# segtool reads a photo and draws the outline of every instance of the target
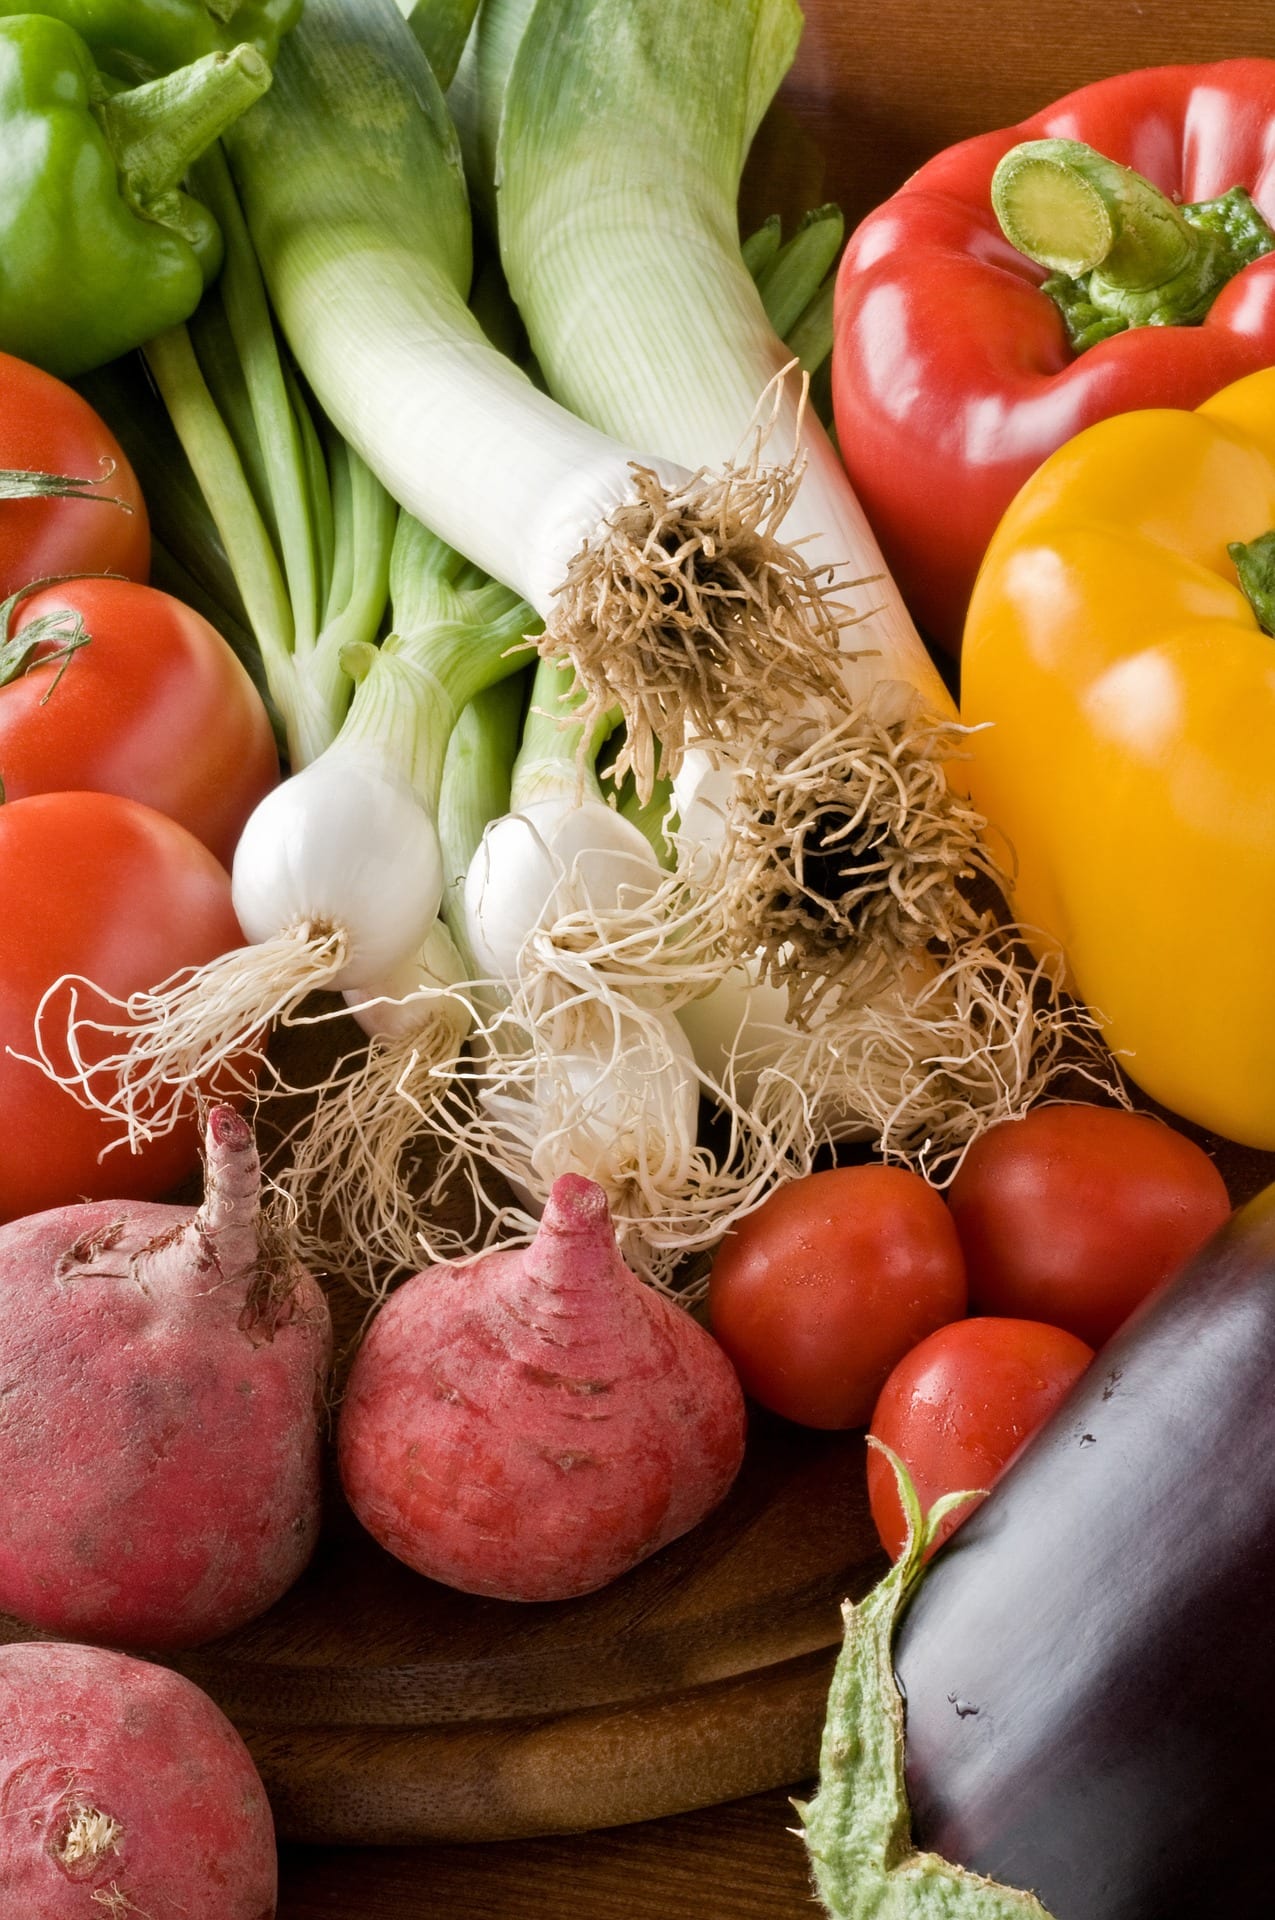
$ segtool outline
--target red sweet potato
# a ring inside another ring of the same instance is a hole
[[[741,1463],[745,1428],[743,1395],[728,1359],[697,1322],[635,1278],[621,1259],[602,1188],[577,1175],[557,1180],[531,1247],[492,1253],[467,1266],[432,1268],[405,1283],[378,1313],[353,1367],[337,1430],[342,1479],[356,1515],[383,1546],[417,1570],[464,1591],[513,1600],[557,1600],[595,1590],[691,1528],[725,1495]]]
[[[186,1646],[217,1636],[263,1611],[297,1578],[315,1545],[319,1516],[319,1403],[329,1360],[330,1326],[322,1290],[263,1230],[259,1204],[260,1170],[250,1130],[233,1109],[218,1106],[207,1121],[207,1197],[199,1210],[132,1202],[98,1202],[53,1210],[0,1227],[0,1608],[50,1633],[144,1649]]]
[[[240,1738],[213,1702],[189,1681],[171,1671],[116,1652],[76,1645],[38,1642],[0,1646],[0,1911],[6,1920],[264,1920],[275,1914],[277,1875],[273,1822],[262,1783]]]

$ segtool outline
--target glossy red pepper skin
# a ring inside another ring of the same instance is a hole
[[[999,159],[1020,141],[1055,136],[1080,140],[1139,172],[1181,203],[1209,199],[1241,184],[1275,224],[1275,60],[1252,58],[1203,65],[1145,69],[1083,87],[1023,124],[968,140],[936,156],[860,225],[847,246],[838,277],[832,379],[838,437],[847,469],[913,615],[931,638],[955,650],[976,572],[998,521],[1022,483],[1058,445],[1101,417],[1151,406],[1191,409],[1235,379],[1275,362],[1275,253],[1253,262],[1227,284],[1200,325],[1132,328],[1075,356],[1054,302],[1039,290],[1046,271],[1019,254],[1001,234],[990,203],[990,179]]]

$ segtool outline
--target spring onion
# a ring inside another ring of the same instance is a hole
[[[670,997],[632,991],[649,974],[651,951],[677,946],[677,926],[662,910],[666,878],[646,837],[604,800],[592,766],[602,727],[581,747],[570,675],[542,660],[536,675],[521,748],[511,774],[510,811],[491,821],[474,851],[464,882],[465,943],[490,980],[466,1059],[431,1113],[418,1109],[440,1152],[439,1196],[461,1169],[496,1226],[527,1231],[558,1175],[571,1170],[596,1180],[607,1193],[628,1259],[659,1284],[669,1284],[688,1251],[707,1246],[761,1200],[778,1175],[806,1170],[809,1129],[798,1095],[786,1102],[768,1089],[776,1069],[767,1066],[765,1116],[736,1097],[729,1067],[717,1079],[704,1074],[671,1010]],[[702,1094],[729,1116],[715,1147],[697,1139]],[[515,1209],[492,1201],[482,1166],[497,1174],[519,1197]],[[695,981],[672,955],[669,973],[686,996],[711,984],[711,969]],[[467,1250],[433,1239],[434,1251]],[[623,928],[615,942],[606,937],[612,922]]]

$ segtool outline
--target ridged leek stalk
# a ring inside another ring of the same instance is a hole
[[[466,305],[471,267],[469,212],[458,143],[430,65],[392,0],[312,0],[282,48],[271,93],[241,123],[229,152],[275,308],[300,367],[328,415],[398,501],[460,552],[525,598],[547,622],[540,650],[573,664],[589,722],[618,706],[626,722],[624,757],[647,792],[661,751],[671,767],[694,741],[750,737],[794,687],[814,703],[838,697],[840,619],[815,568],[775,534],[793,495],[793,473],[764,465],[752,447],[732,466],[737,440],[714,455],[708,472],[644,453],[642,439],[613,438],[567,413],[491,345]]]
[[[761,395],[789,359],[739,245],[736,209],[743,158],[802,33],[796,0],[485,0],[462,88],[477,125],[473,148],[493,168],[501,260],[550,391],[595,425],[692,467],[724,460],[747,438]],[[857,998],[890,974],[897,957],[961,935],[971,923],[957,881],[980,864],[977,817],[950,792],[945,769],[956,748],[952,702],[903,606],[838,458],[790,379],[778,391],[771,444],[795,445],[806,468],[779,530],[829,575],[842,623],[849,710],[813,703],[794,686],[771,719],[768,754],[742,756],[747,775],[719,774],[700,826],[727,847],[712,879],[734,905],[741,955],[756,949],[765,972],[792,985],[797,1017],[836,982]],[[677,778],[678,804],[688,815],[709,770],[702,755]]]
[[[827,1091],[826,1111],[843,1131],[892,1115],[911,1088],[925,1087],[908,1112],[967,1135],[965,1084],[988,1049],[997,1057],[979,1093],[994,1116],[1038,1088],[1036,1042],[1056,1029],[1056,1008],[1036,1019],[1031,992],[969,898],[968,881],[989,870],[980,821],[949,777],[961,747],[953,705],[900,600],[833,449],[790,383],[779,391],[772,434],[799,447],[804,475],[778,531],[829,573],[842,621],[846,704],[838,708],[793,688],[763,738],[715,769],[689,755],[673,781],[681,871],[706,900],[704,938],[720,953],[724,926],[743,979],[782,987],[791,1021],[812,1032],[786,1050],[787,1069],[772,1085]],[[795,49],[802,19],[795,0],[486,0],[456,90],[472,117],[468,149],[491,171],[503,267],[550,391],[593,424],[690,466],[722,459],[748,434],[759,396],[788,358],[739,244],[736,210],[742,164],[759,121]],[[774,1029],[774,998],[757,1012]]]

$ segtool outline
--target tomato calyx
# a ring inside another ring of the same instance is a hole
[[[116,462],[105,455],[101,462],[102,471],[96,479],[24,469],[0,469],[0,501],[50,497],[87,500],[114,506],[130,516],[134,510],[131,504],[121,497],[96,491],[116,472]]]
[[[92,638],[78,610],[66,608],[30,621],[16,636],[10,632],[17,605],[32,593],[76,576],[61,575],[41,579],[17,590],[0,604],[0,688],[7,686],[38,666],[58,664],[58,671],[39,704],[46,705],[59,684],[73,655],[88,644]]]

